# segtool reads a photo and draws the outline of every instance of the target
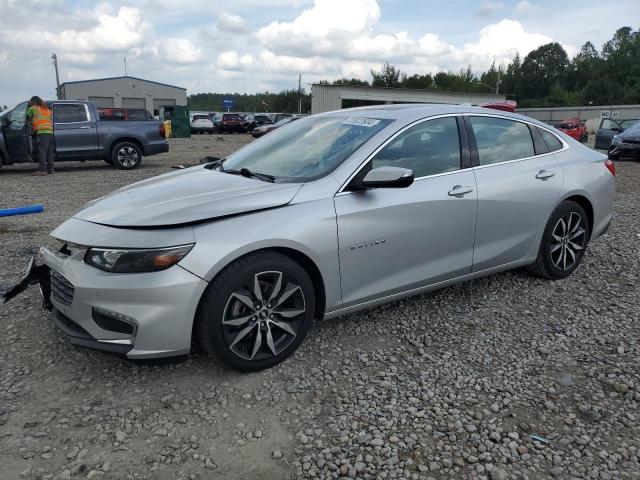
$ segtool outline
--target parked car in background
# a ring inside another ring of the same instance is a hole
[[[220,133],[226,132],[233,133],[233,132],[242,133],[244,129],[243,123],[240,117],[237,113],[223,113],[217,126],[217,131]]]
[[[479,105],[480,107],[503,111],[511,112],[511,113],[515,112],[517,106],[517,102],[513,100],[499,100],[497,101],[490,101]]]
[[[537,276],[553,280],[567,278],[578,268],[590,242],[606,232],[612,219],[615,168],[613,161],[534,119],[510,113],[456,105],[393,105],[339,111],[303,118],[219,160],[138,182],[91,203],[51,233],[63,245],[60,249],[40,248],[39,258],[44,262],[39,271],[46,303],[54,308],[52,320],[77,344],[118,353],[132,359],[188,354],[195,339],[205,351],[234,368],[247,371],[272,367],[290,356],[303,341],[315,319],[333,318],[489,274],[520,267]]]
[[[609,148],[608,153],[609,158],[615,160],[625,156],[640,158],[640,121],[636,121],[632,125],[625,128],[623,132],[617,134],[612,138],[612,142]],[[627,124],[628,125],[632,120],[629,120]]]
[[[268,124],[257,127],[251,131],[252,137],[257,138],[261,137],[274,130],[282,126],[292,122],[302,117],[297,117],[289,116],[291,117],[286,117],[282,119],[278,122],[274,124]]]
[[[251,122],[251,130],[255,129],[257,127],[264,125],[270,124],[272,123],[270,119],[268,114],[263,114],[259,113],[253,115],[253,118]]]
[[[274,124],[279,122],[284,119],[293,117],[294,116],[293,114],[285,113],[276,113],[273,118],[273,122]]]
[[[98,113],[101,120],[153,120],[153,118],[147,110],[143,109],[114,108],[107,107],[105,108],[98,108]]]
[[[169,145],[164,135],[164,124],[156,120],[126,120],[100,119],[98,110],[93,102],[77,101],[49,101],[48,103],[53,111],[55,162],[70,160],[103,160],[119,169],[131,170],[139,167],[144,157],[169,151]],[[2,117],[0,128],[0,164],[9,165],[15,163],[34,162],[37,153],[33,147],[31,132],[26,115],[28,102],[22,102]]]
[[[583,143],[587,141],[588,137],[587,130],[585,126],[577,116],[572,118],[566,119],[559,123],[557,127],[559,130],[576,140]]]
[[[212,134],[215,130],[214,123],[210,115],[194,115],[191,121],[191,133],[195,133],[199,134],[206,133]]]
[[[608,150],[611,145],[614,136],[622,132],[627,128],[636,123],[639,119],[629,119],[618,121],[608,118],[603,118],[600,123],[596,131],[595,144],[595,148],[598,149]]]

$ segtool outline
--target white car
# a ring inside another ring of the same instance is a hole
[[[191,121],[191,133],[207,133],[211,134],[214,130],[214,124],[212,118],[208,115],[195,115]]]

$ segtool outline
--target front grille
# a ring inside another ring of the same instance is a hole
[[[73,284],[60,273],[55,270],[51,269],[51,293],[53,298],[59,302],[66,305],[72,305],[75,290]]]

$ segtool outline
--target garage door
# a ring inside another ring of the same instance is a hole
[[[146,102],[145,98],[139,98],[123,97],[122,100],[122,107],[124,108],[146,109]]]
[[[88,100],[95,103],[98,108],[113,108],[114,106],[114,98],[112,97],[104,97],[90,96],[89,95]]]
[[[153,102],[153,106],[154,110],[156,110],[160,107],[165,106],[175,106],[176,104],[176,100],[174,99],[154,99]]]

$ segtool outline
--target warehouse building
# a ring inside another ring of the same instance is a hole
[[[78,100],[95,102],[98,107],[109,108],[107,107],[145,109],[153,115],[157,114],[158,108],[162,106],[187,106],[187,96],[185,88],[170,85],[134,77],[126,76],[90,80],[66,82],[60,85],[60,99],[67,100]]]
[[[312,104],[311,113],[313,114],[354,107],[379,104],[402,103],[429,103],[452,104],[466,104],[477,105],[491,101],[505,100],[506,96],[501,94],[479,93],[449,92],[444,91],[400,88],[391,88],[339,85],[312,84]]]

